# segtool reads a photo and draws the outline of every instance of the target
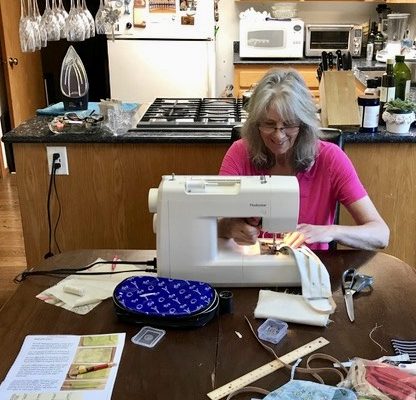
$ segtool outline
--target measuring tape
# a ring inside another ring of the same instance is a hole
[[[284,367],[283,363],[278,360],[274,360],[232,381],[227,384],[208,393],[207,396],[212,400],[219,400],[233,392],[246,386],[283,367]],[[279,357],[284,363],[289,364],[329,344],[329,341],[322,337],[320,337],[288,353],[281,357]]]

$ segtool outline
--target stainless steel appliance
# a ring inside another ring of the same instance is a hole
[[[295,18],[285,20],[270,18],[259,19],[244,18],[240,20],[240,36],[239,53],[241,58],[299,58],[303,57],[304,24],[302,20]]]
[[[363,40],[363,29],[361,25],[347,24],[307,24],[305,27],[305,56],[321,57],[322,51],[330,52],[338,50],[345,51],[349,51],[353,57],[360,57]]]
[[[197,136],[203,133],[212,137],[217,137],[222,138],[231,136],[234,126],[239,125],[245,121],[247,115],[242,106],[242,99],[228,98],[157,98],[150,106],[144,114],[135,128],[129,130],[142,133],[141,134],[150,136],[155,133],[165,132],[174,137],[183,136],[188,137],[193,136]]]

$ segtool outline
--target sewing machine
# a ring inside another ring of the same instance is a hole
[[[158,189],[152,188],[149,192],[149,212],[154,213],[153,228],[157,236],[157,269],[160,276],[208,282],[216,286],[270,286],[281,285],[292,286],[299,285],[300,277],[293,256],[279,250],[279,243],[273,245],[261,241],[251,246],[241,246],[231,239],[217,238],[217,218],[226,217],[262,217],[262,231],[283,233],[295,231],[298,219],[299,201],[299,188],[297,178],[288,176],[176,176],[163,176]],[[269,251],[272,247],[277,251]]]

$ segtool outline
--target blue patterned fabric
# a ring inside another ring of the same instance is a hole
[[[215,290],[207,283],[158,277],[140,276],[134,276],[126,279],[116,286],[114,293],[114,298],[116,302],[130,312],[144,314],[157,317],[165,316],[172,317],[184,317],[201,312],[211,305],[215,297]]]
[[[296,380],[292,380],[269,394],[262,400],[271,400],[275,399],[282,400],[355,400],[358,399],[354,392],[348,389],[335,387],[317,383],[310,381]]]

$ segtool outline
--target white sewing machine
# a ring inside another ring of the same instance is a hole
[[[269,232],[290,232],[295,230],[298,219],[299,201],[299,186],[296,178],[287,176],[163,176],[158,189],[152,188],[149,192],[149,211],[154,214],[153,229],[157,236],[157,267],[159,276],[202,281],[218,286],[272,286],[279,285],[294,286],[300,284],[300,277],[293,256],[279,252],[265,254],[259,242],[252,246],[239,246],[234,240],[217,238],[217,219],[223,217],[262,217],[262,230]]]

